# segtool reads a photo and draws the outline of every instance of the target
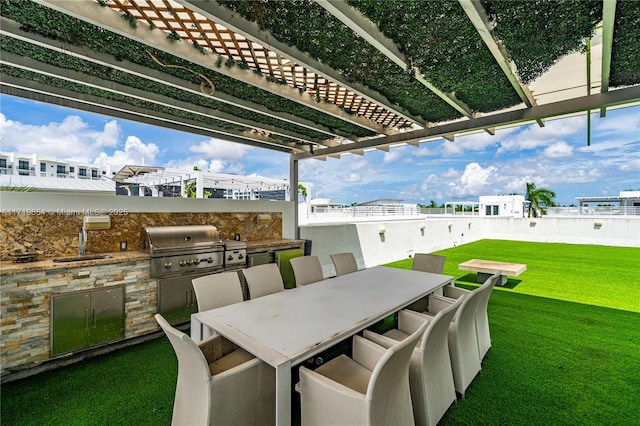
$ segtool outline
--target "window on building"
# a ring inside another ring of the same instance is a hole
[[[66,166],[62,165],[57,165],[57,174],[66,174]]]
[[[75,172],[75,168],[74,166],[70,166],[69,169],[69,173],[73,173]]]
[[[93,178],[97,178],[98,176],[98,171],[94,169],[95,170],[91,170],[91,177]]]
[[[486,205],[485,208],[485,214],[486,216],[490,216],[494,215],[495,216],[499,215],[499,205]]]
[[[21,175],[29,175],[29,161],[21,160],[19,160],[18,165],[18,174]]]
[[[87,169],[85,168],[79,168],[78,175],[82,177],[86,177],[87,175]]]
[[[42,162],[40,164],[40,172],[42,172],[46,173],[46,163]]]
[[[0,167],[2,168],[6,168],[7,166],[7,160],[4,158],[0,158]]]

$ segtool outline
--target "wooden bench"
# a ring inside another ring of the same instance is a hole
[[[501,275],[500,281],[496,284],[503,286],[507,283],[507,276],[518,276],[528,268],[525,264],[518,264],[495,261],[475,259],[473,259],[460,264],[458,269],[463,270],[477,272],[477,281],[482,283],[492,275],[499,272]]]

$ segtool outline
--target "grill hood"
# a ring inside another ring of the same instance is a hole
[[[148,250],[150,254],[155,255],[160,254],[165,255],[169,253],[181,253],[221,248],[222,244],[219,233],[216,227],[211,225],[195,225],[191,226],[174,226],[144,227],[141,238],[141,246],[143,250]]]

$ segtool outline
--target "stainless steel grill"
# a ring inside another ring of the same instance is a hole
[[[148,250],[151,255],[151,277],[161,277],[196,272],[202,273],[206,270],[214,270],[223,268],[224,262],[223,256],[224,248],[217,227],[210,225],[196,225],[194,226],[180,226],[146,227],[143,231],[141,245],[144,250]]]
[[[181,226],[147,227],[143,229],[141,240],[141,247],[149,252],[151,256],[150,276],[158,279],[158,312],[162,315],[172,324],[188,321],[191,314],[197,312],[197,302],[191,281],[195,278],[222,271],[224,266],[224,247],[216,227],[209,225],[199,225],[195,226]]]

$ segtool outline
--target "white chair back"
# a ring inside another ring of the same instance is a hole
[[[476,313],[476,318],[475,322],[479,351],[479,355],[481,360],[485,357],[491,346],[491,341],[488,317],[488,303],[492,290],[500,278],[500,274],[496,273],[488,278],[482,286],[474,291],[480,292],[478,306]]]
[[[464,295],[448,307],[438,312],[425,332],[420,347],[421,360],[418,374],[412,374],[411,386],[414,414],[417,424],[436,425],[451,405],[456,399],[455,388],[448,344],[448,331],[452,320],[465,297]]]
[[[208,275],[193,279],[192,282],[196,296],[199,312],[241,302],[243,301],[242,289],[238,273],[234,272],[225,272]]]
[[[413,418],[412,409],[395,411],[388,407],[412,407],[409,382],[409,367],[410,359],[417,342],[423,335],[430,323],[426,322],[408,337],[389,348],[376,365],[372,372],[367,391],[366,397],[370,402],[370,417],[376,420],[376,424],[384,425],[397,424],[413,424]],[[398,418],[398,415],[405,415],[409,412],[409,418]]]
[[[302,256],[300,257],[292,258],[290,262],[294,273],[296,286],[301,286],[317,282],[323,280],[324,278],[321,265],[318,256]]]
[[[424,272],[428,272],[442,274],[446,257],[446,256],[428,253],[416,253],[413,260],[412,269]]]
[[[249,297],[253,299],[277,292],[284,291],[284,283],[278,267],[275,263],[269,263],[244,269],[242,272],[245,278],[249,292]]]
[[[172,419],[172,425],[186,425],[193,424],[208,425],[210,418],[211,389],[210,384],[212,378],[207,361],[199,347],[190,337],[174,328],[160,315],[156,314],[155,319],[166,334],[175,352],[178,362],[178,374]]]
[[[330,255],[332,261],[334,265],[336,271],[336,275],[339,276],[358,271],[357,263],[353,253],[346,252],[344,253],[339,253]]]

